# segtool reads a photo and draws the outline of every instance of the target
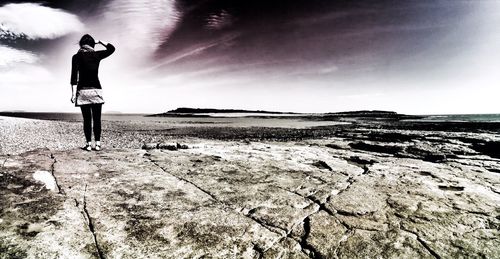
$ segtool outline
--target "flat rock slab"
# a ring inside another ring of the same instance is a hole
[[[0,258],[299,258],[350,258],[371,257],[390,258],[413,257],[434,258],[477,257],[500,258],[500,175],[484,168],[500,168],[500,160],[492,158],[462,157],[437,163],[406,157],[391,156],[362,150],[330,147],[347,147],[346,143],[332,143],[326,140],[281,143],[269,142],[248,143],[200,140],[189,144],[189,149],[169,150],[113,149],[96,152],[73,150],[52,152],[44,148],[14,156],[0,156],[0,186]],[[57,184],[52,186],[51,175]]]

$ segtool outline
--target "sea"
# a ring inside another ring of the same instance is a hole
[[[500,122],[500,114],[454,114],[450,115],[421,115],[425,117],[419,120],[426,121],[434,121],[457,122]]]
[[[263,117],[257,118],[251,116],[263,116],[263,114],[241,113],[194,114],[196,115],[209,116],[207,117],[151,117],[147,114],[133,113],[103,113],[102,120],[106,121],[118,121],[165,122],[176,122],[189,121],[202,124],[203,122],[210,123],[231,123],[251,120],[255,122],[260,120],[265,121],[277,121],[284,120],[275,117],[283,117],[283,114],[265,114],[265,116],[272,116],[275,118],[267,118]],[[444,114],[442,115],[416,115],[422,117],[419,119],[410,119],[414,121],[457,122],[500,122],[500,114]],[[65,113],[43,112],[0,112],[0,116],[16,117],[34,119],[62,121],[74,122],[78,121],[82,121],[82,117],[80,113]],[[293,115],[284,119],[295,120]],[[332,125],[327,122],[319,123],[317,123]]]
[[[205,127],[218,126],[241,127],[264,127],[287,128],[307,128],[321,126],[327,126],[343,124],[350,124],[347,122],[306,120],[292,116],[284,118],[282,114],[265,114],[267,116],[274,116],[270,118],[262,117],[263,114],[255,114],[251,113],[247,114],[242,113],[234,114],[229,113],[205,114],[193,114],[201,117],[169,117],[147,116],[148,114],[102,113],[102,121],[131,122],[135,124],[148,125],[158,125],[158,123],[174,127],[192,126]],[[73,122],[79,122],[83,120],[81,113],[62,113],[40,112],[0,112],[0,116],[45,120]]]

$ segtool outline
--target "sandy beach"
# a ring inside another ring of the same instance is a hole
[[[82,122],[51,121],[0,117],[0,195],[0,258],[339,258],[500,258],[500,130],[499,124],[423,122],[383,120],[341,119],[330,124],[312,125],[282,120],[282,128],[259,123],[236,124],[217,120],[186,119],[181,123],[165,123],[154,121],[103,121],[103,151],[88,152],[78,149],[82,143]]]

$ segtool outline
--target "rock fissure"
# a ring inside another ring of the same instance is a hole
[[[338,171],[339,173],[345,176],[349,177],[351,176],[347,173],[342,171]]]
[[[267,229],[272,232],[279,235],[283,235],[283,233],[277,232],[276,229],[283,231],[285,233],[289,232],[287,230],[282,228],[268,223],[256,217],[254,217],[250,214],[239,213],[242,215],[250,219],[256,223]]]
[[[350,216],[355,217],[368,216],[372,215],[376,212],[374,211],[362,213],[358,212],[353,212],[340,209],[336,208],[335,211],[336,209],[337,214],[344,216]]]
[[[299,241],[299,243],[301,247],[303,252],[311,258],[316,259],[321,259],[325,257],[312,245],[308,243],[307,239],[311,233],[311,229],[310,216],[308,216],[303,220],[304,226],[304,233],[301,237]]]
[[[275,244],[282,240],[287,238],[291,238],[297,241],[302,248],[301,242],[302,238],[301,236],[301,238],[297,240],[296,238],[292,237],[292,232],[297,226],[301,224],[305,224],[305,220],[311,216],[319,212],[320,210],[320,208],[318,208],[305,217],[300,221],[294,224],[286,233],[287,234],[283,236],[272,246],[265,250],[266,251],[273,247]],[[307,255],[309,256],[303,249],[302,252]],[[311,203],[312,206],[315,203]]]
[[[218,203],[223,203],[218,199],[211,193],[204,189],[200,187],[196,184],[191,181],[168,172],[156,162],[151,159],[149,155],[147,159],[157,167],[161,169],[164,173],[166,173],[171,176],[176,178],[181,181],[185,182],[193,186],[197,189],[199,190],[210,197],[212,199]]]
[[[352,176],[347,179],[346,183],[348,183],[348,184],[344,189],[338,190],[340,191],[336,194],[337,196],[342,194],[342,193],[346,191],[350,188],[352,184],[356,182],[356,180]]]
[[[60,185],[58,180],[56,176],[55,175],[55,165],[57,162],[57,160],[53,153],[51,153],[50,156],[52,160],[51,169],[51,174],[53,178],[55,181],[56,186],[59,194],[65,195],[65,193],[61,186]]]
[[[497,194],[500,194],[500,191],[495,190],[495,188],[493,187],[489,187],[491,191]]]
[[[82,206],[82,213],[86,222],[88,228],[93,237],[93,239],[97,254],[100,259],[104,259],[105,257],[99,245],[95,231],[95,227],[89,212],[87,208],[86,197],[86,195],[87,185],[85,185],[83,197]],[[76,205],[78,206],[79,205],[77,200],[75,198]]]
[[[355,228],[347,224],[343,221],[341,220],[337,217],[335,217],[341,225],[343,225],[347,230],[347,232],[353,231],[357,228]]]
[[[431,248],[427,242],[419,236],[417,232],[413,231],[412,231],[401,226],[400,229],[415,236],[417,241],[425,248],[425,250],[429,252],[433,257],[437,259],[441,259],[441,256]]]
[[[483,230],[488,229],[488,227],[482,228],[484,227],[478,227],[474,228],[470,230],[463,232],[462,235],[473,233],[479,230]],[[486,240],[495,239],[495,237],[479,237],[479,239]],[[453,243],[452,245],[454,245]]]
[[[304,196],[295,191],[291,191],[284,188],[278,186],[278,188],[282,189],[286,191],[307,199],[314,204],[318,205],[318,209],[313,212],[304,218],[304,220],[294,225],[284,238],[289,237],[294,227],[302,223],[303,223],[304,227],[304,234],[297,241],[301,247],[303,253],[311,258],[324,258],[324,256],[312,245],[307,242],[307,239],[311,232],[310,221],[310,216],[311,216],[321,211],[325,212],[329,215],[336,218],[340,224],[341,224],[347,229],[346,236],[350,235],[354,228],[348,225],[341,220],[336,217],[336,213],[326,207],[325,205],[331,198],[332,194],[326,198],[324,203],[318,200],[312,196]],[[338,248],[336,246],[336,251]]]
[[[323,258],[318,252],[314,253],[314,247],[306,242],[305,240],[309,234],[306,229],[306,219],[310,221],[309,217],[314,214],[320,211],[324,211],[331,216],[336,218],[340,224],[341,224],[348,230],[343,238],[347,239],[353,233],[355,229],[359,229],[351,226],[347,224],[336,216],[337,214],[340,215],[352,216],[357,217],[370,214],[370,213],[361,214],[353,213],[349,213],[342,210],[335,210],[335,212],[327,208],[325,205],[331,199],[332,195],[331,195],[326,198],[324,203],[316,199],[312,196],[305,197],[295,191],[291,191],[278,186],[278,188],[282,189],[289,192],[307,199],[319,206],[319,209],[306,217],[303,222],[304,224],[304,230],[308,235],[303,235],[299,241],[300,246],[307,249],[313,251],[314,256],[310,258]],[[348,181],[350,182],[349,186],[344,189],[343,191],[347,189],[354,182],[352,176]],[[366,228],[366,229],[362,228],[363,230],[372,231],[378,231],[380,230]],[[309,253],[302,251],[307,255],[309,256]],[[341,241],[338,246],[343,242],[345,242]],[[310,224],[309,226],[309,232],[310,230]],[[303,246],[305,243],[306,247]],[[337,246],[336,250],[339,248]]]
[[[264,253],[265,251],[257,244],[253,244],[255,245],[251,248],[257,253],[257,258],[260,259],[262,259],[264,257]]]
[[[452,206],[453,209],[465,212],[466,213],[479,215],[486,216],[486,217],[490,216],[490,214],[486,212],[480,211],[467,210],[467,209],[460,208],[456,206]]]
[[[311,201],[319,206],[319,210],[318,211],[322,210],[329,214],[330,216],[334,216],[335,215],[334,211],[333,211],[328,208],[327,208],[325,204],[330,200],[331,196],[331,195],[326,198],[324,203],[318,200],[314,197],[313,196],[309,196],[303,197]]]
[[[441,256],[434,251],[427,243],[426,241],[421,238],[417,235],[417,237],[416,237],[418,242],[433,256],[438,259],[441,259]]]
[[[336,215],[335,214],[332,210],[328,209],[325,205],[331,198],[332,195],[330,195],[326,198],[324,203],[315,198],[313,195],[305,196],[295,191],[292,191],[279,186],[276,186],[276,187],[285,191],[296,195],[306,199],[315,204],[319,206],[319,209],[315,212],[311,214],[311,215],[320,211],[321,210],[325,211],[327,213],[332,216]]]

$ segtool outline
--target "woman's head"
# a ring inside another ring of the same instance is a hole
[[[93,37],[88,34],[84,34],[86,35],[83,35],[79,42],[80,47],[83,47],[83,45],[88,45],[93,48],[94,48],[95,45],[95,41]]]

